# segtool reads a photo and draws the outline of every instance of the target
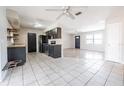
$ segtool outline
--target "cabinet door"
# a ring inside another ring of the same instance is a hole
[[[49,45],[49,56],[53,57],[54,55],[54,46]]]
[[[62,57],[61,56],[61,45],[58,45],[54,46],[54,58]]]
[[[57,31],[56,38],[61,38],[61,28],[57,28]]]
[[[121,58],[121,36],[122,28],[121,30],[122,24],[120,23],[114,23],[112,24],[108,24],[107,27],[106,34],[107,32],[106,37],[107,35],[106,39],[107,37],[106,42],[105,55],[105,59],[108,60],[118,62],[120,62]]]

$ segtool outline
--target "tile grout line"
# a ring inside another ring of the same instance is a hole
[[[66,83],[68,84],[75,79],[80,75],[86,72],[87,71],[89,71],[87,70],[98,62],[96,62],[89,67],[83,72],[78,75],[78,76],[73,78],[73,79]],[[82,64],[85,65],[89,63],[84,63],[86,64]],[[74,75],[72,75],[69,73],[72,77]],[[80,81],[82,80],[77,79]],[[62,78],[64,79],[63,76]],[[91,71],[91,73],[92,73],[92,72]],[[71,86],[71,85],[70,84],[70,86]]]
[[[65,69],[59,66],[60,67],[60,69],[64,70]],[[57,66],[58,68],[58,65],[54,64]],[[87,63],[83,64],[84,65]],[[48,63],[47,65],[49,66]],[[70,72],[69,74],[71,75]],[[56,71],[55,70],[55,72],[56,72]],[[67,71],[67,73],[68,73],[68,72]]]
[[[65,81],[65,79],[60,75],[53,69],[47,64],[45,65],[49,66],[57,75],[61,76],[59,77],[62,78],[64,81],[71,86],[67,81]],[[68,74],[72,76],[69,72]],[[63,68],[60,69],[65,70]],[[55,80],[54,81],[59,80],[57,79]],[[57,66],[59,65],[54,64]],[[51,62],[52,62],[52,61],[51,60]],[[66,72],[66,74],[67,74],[67,73]],[[53,82],[53,81],[52,81],[52,82]]]
[[[33,68],[32,66],[32,62],[29,61],[29,63],[31,66],[32,71],[37,82],[38,86],[40,86],[40,84],[37,78]],[[30,56],[32,57],[33,55],[31,52]],[[29,57],[28,58],[29,60]]]
[[[10,76],[8,82],[7,86],[9,86],[10,80],[13,73],[13,69],[14,69],[16,68],[11,68]]]
[[[46,72],[42,69],[42,68],[40,64],[37,62],[38,60],[35,58],[37,60],[36,62],[37,64],[44,73]],[[48,78],[50,77],[46,74],[46,75]],[[32,54],[32,56],[33,56],[33,55]],[[39,59],[39,58],[38,57],[38,59]]]
[[[60,75],[55,71],[54,71],[55,70],[50,67],[51,68],[54,72],[55,73],[61,78],[68,84],[61,75]],[[57,79],[56,79],[53,81],[51,82],[55,83],[53,82],[59,79],[58,77]]]
[[[80,75],[79,75],[73,79],[73,80],[76,79],[76,78],[87,71],[88,71],[88,69],[97,63],[95,62],[92,66],[88,67],[89,68],[85,70],[85,72],[80,73]],[[67,82],[70,83],[72,81],[71,79],[71,81]],[[80,82],[81,80],[78,79]],[[91,71],[91,73],[92,73],[92,72]]]
[[[114,63],[109,74],[107,78],[106,79],[105,84],[104,82],[104,86],[106,86],[106,84],[111,74],[115,64]]]
[[[107,75],[108,76],[105,83],[107,82],[107,79],[108,79],[114,67],[114,64],[113,63],[110,70],[110,73]],[[57,73],[56,71],[54,71],[54,69],[50,67],[50,65],[48,65],[48,62],[47,63],[43,62],[58,75],[60,76],[60,78],[62,78],[62,76]],[[41,58],[39,58],[40,57],[40,54],[39,57],[37,57],[35,58],[37,61],[36,62],[37,64],[40,64],[38,63],[39,62],[38,59],[41,59]],[[93,63],[92,66],[89,67],[84,73],[87,71],[88,71],[89,68],[96,64],[97,62]],[[40,67],[40,69],[42,69],[42,67],[40,65],[38,65]],[[55,65],[58,66],[58,64],[55,64],[53,63]],[[54,83],[54,81],[56,81],[57,79],[53,81],[52,81]],[[94,77],[97,72],[93,76]],[[52,60],[54,62],[54,60]],[[31,62],[30,63],[32,65]],[[34,56],[34,55],[31,55]],[[44,73],[44,70],[43,70]],[[86,64],[88,64],[86,63]],[[123,68],[124,69],[124,67]],[[72,86],[70,85],[70,86]],[[38,59],[37,58],[38,58]],[[50,60],[50,59],[49,59]],[[46,60],[47,61],[47,60]],[[55,60],[56,61],[56,60]],[[105,62],[104,62],[105,63]],[[33,68],[32,68],[33,69]],[[98,71],[99,72],[99,71]],[[92,73],[92,72],[91,72]],[[123,72],[124,73],[124,72]],[[47,75],[47,74],[46,74]],[[124,74],[123,74],[124,75]],[[36,77],[35,77],[36,78]],[[76,77],[75,77],[76,78]],[[124,78],[124,77],[123,77]],[[65,81],[65,80],[64,80]],[[123,82],[124,82],[124,81]],[[51,83],[51,82],[50,82]],[[49,84],[49,83],[48,84]],[[67,84],[68,84],[68,83]]]
[[[45,63],[48,67],[54,71],[54,73],[56,73],[58,75],[49,65]],[[56,80],[55,78],[55,80],[48,83],[48,84],[53,82],[59,79],[58,77]],[[46,75],[49,79],[49,76],[47,74]],[[36,64],[39,64],[40,68],[41,67],[39,63]],[[43,71],[43,72],[45,71],[41,68]],[[62,77],[60,76],[59,74],[60,78]],[[64,81],[66,82],[65,79]],[[38,59],[39,59],[39,58],[38,57]]]
[[[60,78],[61,78],[68,84],[71,86],[67,81],[65,81],[66,80],[53,69],[48,65],[48,64],[44,63],[51,68],[56,74],[60,76]],[[58,78],[53,81],[49,83],[51,83],[57,80],[58,80]],[[71,74],[67,72],[66,74],[68,74],[72,76]],[[59,65],[53,64],[57,66]],[[65,70],[63,68],[60,69]],[[51,62],[52,62],[52,61],[51,60]]]
[[[31,67],[31,69],[33,73],[38,84],[38,87],[40,85],[37,79],[35,74],[31,63],[29,59],[29,57],[27,57],[27,59]]]
[[[23,65],[22,67],[22,83],[24,87],[24,74]]]
[[[45,72],[42,68],[40,64],[37,62],[38,60],[37,59],[38,58],[39,60],[39,54],[38,56],[37,54],[38,57],[37,58],[34,56],[35,55],[31,55],[35,57],[37,65],[39,66],[41,70],[45,73]],[[46,73],[46,76],[50,79],[48,75]],[[48,84],[54,82],[52,81],[50,81]],[[43,64],[46,64],[49,68],[49,65],[45,63]],[[56,79],[53,81],[57,80],[59,78]],[[45,83],[45,85],[46,85],[46,84]]]
[[[47,63],[46,64],[49,68],[49,65]],[[56,71],[55,73],[57,74]],[[59,76],[61,77],[60,74]],[[93,65],[95,65],[94,63]],[[38,63],[37,62],[37,64],[38,64]],[[56,66],[57,66],[57,65],[56,64]],[[40,67],[41,67],[41,66],[40,65]],[[50,66],[50,68],[51,68],[51,67]],[[89,68],[90,68],[90,67],[89,66]]]
[[[96,74],[103,68],[104,64],[103,62],[103,64],[99,70],[87,81],[84,85],[85,86],[88,84],[91,79],[93,79],[93,76],[94,78]]]

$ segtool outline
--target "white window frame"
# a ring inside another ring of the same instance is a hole
[[[92,44],[93,44],[93,34],[87,34],[86,37],[86,44],[89,44],[87,45]],[[91,38],[87,37],[91,35]],[[90,41],[92,42],[87,42]]]
[[[103,37],[102,33],[94,33],[94,41],[94,45],[102,45],[103,43]],[[97,39],[96,37],[95,39],[95,35],[98,35]],[[101,41],[99,42],[95,42],[96,41]],[[100,35],[100,36],[99,37],[99,35]]]
[[[91,34],[87,34],[86,37],[86,44],[89,45],[102,45],[103,43],[103,37],[102,33],[91,33]],[[96,35],[99,34],[101,35],[101,37],[97,37],[95,40],[95,35]],[[93,38],[87,38],[88,36],[89,35],[93,36],[91,37]],[[99,41],[99,43],[97,42],[96,44],[95,41]],[[87,41],[91,41],[91,43],[89,42]]]

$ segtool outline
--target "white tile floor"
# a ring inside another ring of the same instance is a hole
[[[68,49],[63,53],[65,54],[64,56],[66,57],[62,58],[54,59],[43,54],[37,53],[28,54],[27,57],[27,61],[25,65],[23,66],[18,67],[8,71],[8,75],[3,82],[0,83],[1,86],[123,86],[124,84],[124,65],[112,62],[105,62],[103,58],[103,53],[89,51],[83,50]]]

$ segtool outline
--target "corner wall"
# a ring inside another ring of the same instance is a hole
[[[2,71],[3,68],[7,62],[7,31],[8,23],[6,17],[6,7],[0,7],[0,81],[2,81],[7,73],[7,71]]]

